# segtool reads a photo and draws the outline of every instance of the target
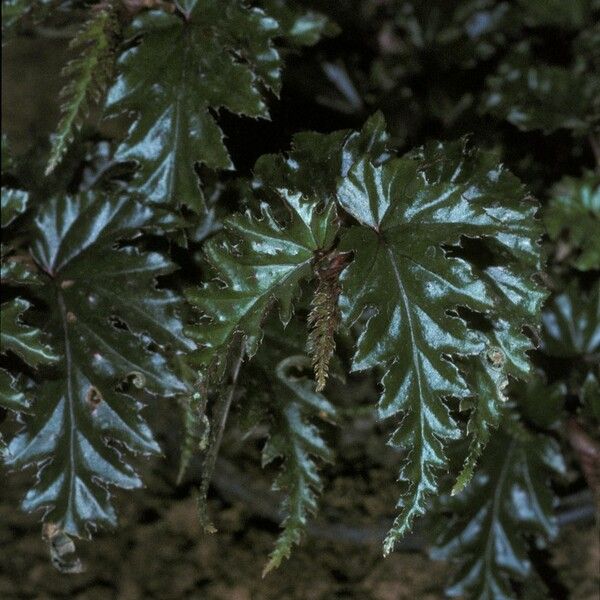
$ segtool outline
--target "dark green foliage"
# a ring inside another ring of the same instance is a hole
[[[520,43],[503,59],[495,75],[488,77],[487,82],[488,91],[483,102],[483,109],[498,117],[506,119],[520,129],[526,131],[540,129],[547,134],[561,128],[569,129],[574,135],[585,135],[598,125],[600,117],[600,77],[598,73],[600,50],[600,32],[596,23],[600,15],[600,4],[595,0],[582,0],[574,2],[520,2],[520,6],[516,8],[514,17],[521,25],[526,24],[532,27],[556,27],[562,36],[571,38],[571,62],[568,66],[541,61],[536,57],[539,40],[535,35]]]
[[[51,173],[61,161],[74,137],[76,130],[80,129],[83,122],[87,117],[90,106],[99,102],[112,78],[116,47],[119,41],[120,27],[115,0],[107,0],[106,3],[92,7],[92,16],[79,33],[70,43],[70,48],[80,55],[67,64],[62,73],[69,81],[60,93],[63,101],[62,114],[53,142],[51,153],[46,170],[46,174]]]
[[[524,46],[511,55],[500,65],[497,74],[488,79],[488,93],[484,101],[485,110],[500,118],[504,118],[517,127],[524,130],[540,129],[549,134],[559,128],[566,128],[580,135],[585,134],[597,122],[600,111],[600,76],[586,68],[584,63],[579,63],[570,68],[535,63],[528,47]]]
[[[326,135],[313,132],[304,132],[293,136],[290,152],[285,155],[264,155],[259,158],[254,168],[254,188],[280,188],[294,190],[325,203],[331,202],[334,198],[339,177],[345,176],[352,165],[363,156],[370,156],[375,163],[388,158],[387,145],[389,139],[384,118],[381,113],[376,113],[368,119],[360,131],[342,130]]]
[[[469,153],[462,143],[429,147],[411,157],[392,160],[379,167],[361,161],[352,168],[338,189],[339,203],[362,224],[343,234],[340,250],[354,252],[354,261],[342,275],[341,315],[346,322],[354,323],[367,305],[377,309],[359,340],[352,370],[384,366],[383,393],[378,407],[381,417],[403,414],[402,423],[389,442],[409,453],[400,475],[404,484],[399,515],[385,545],[386,554],[411,525],[414,517],[425,512],[430,495],[437,489],[436,473],[445,466],[444,443],[461,435],[442,399],[446,396],[465,397],[480,393],[479,388],[469,389],[458,368],[444,356],[483,354],[497,347],[503,363],[524,361],[517,331],[488,336],[470,330],[454,312],[460,305],[484,314],[501,329],[503,321],[511,322],[520,317],[512,301],[475,274],[467,260],[447,257],[441,246],[459,244],[462,236],[485,237],[493,251],[507,253],[502,263],[495,264],[496,280],[510,282],[511,288],[533,287],[528,317],[534,321],[542,300],[529,279],[540,264],[537,240],[541,232],[534,218],[535,206],[526,200],[520,183],[497,164],[495,157]]]
[[[501,420],[504,406],[507,401],[507,393],[508,379],[505,367],[505,357],[498,348],[494,348],[477,357],[470,357],[463,362],[462,369],[466,381],[470,388],[478,391],[479,396],[473,399],[468,397],[461,402],[461,410],[470,409],[470,415],[467,427],[467,432],[471,437],[469,450],[462,469],[452,489],[452,495],[462,491],[472,478],[479,459],[492,434],[492,429],[497,427]]]
[[[90,193],[73,198],[49,199],[37,214],[31,245],[32,256],[44,275],[44,284],[34,292],[50,306],[50,321],[45,327],[60,358],[55,375],[36,390],[35,414],[27,420],[25,430],[10,442],[8,463],[11,467],[42,463],[39,479],[23,501],[25,510],[46,509],[46,516],[68,534],[86,536],[93,526],[116,524],[116,516],[109,499],[108,484],[131,489],[142,485],[133,468],[123,461],[123,453],[105,445],[106,438],[134,452],[153,453],[159,450],[148,427],[139,414],[139,404],[118,385],[129,378],[130,384],[156,394],[173,395],[185,390],[184,384],[169,370],[167,354],[190,350],[193,344],[182,336],[178,315],[178,299],[173,293],[155,288],[155,278],[173,270],[172,264],[156,252],[142,252],[132,245],[115,249],[115,242],[135,236],[140,229],[151,225],[151,211],[125,198],[109,198]]]
[[[509,23],[510,8],[507,2],[471,0],[464,2],[441,0],[425,3],[413,0],[395,0],[394,23],[399,39],[398,55],[404,60],[400,63],[405,69],[407,64],[415,69],[420,61],[428,54],[435,53],[436,60],[441,61],[446,68],[457,65],[472,66],[479,60],[488,58],[495,53],[497,47],[505,41],[506,33],[504,29]]]
[[[47,344],[41,331],[24,323],[22,317],[32,304],[23,298],[17,297],[1,304],[0,311],[0,350],[1,354],[12,353],[31,367],[36,368],[40,365],[54,363],[58,357]],[[3,287],[7,282],[24,285],[38,282],[37,277],[27,265],[17,260],[10,244],[10,234],[4,229],[3,242],[6,234],[7,245],[1,245],[1,277]],[[27,411],[30,407],[30,400],[15,376],[3,368],[0,368],[0,407],[16,411]],[[1,193],[1,220],[3,229],[11,226],[26,210],[29,199],[28,193],[23,190],[3,186]],[[2,136],[2,170],[3,178],[14,167],[6,138]],[[4,455],[5,445],[0,435],[0,449]]]
[[[589,435],[600,420],[598,357],[600,353],[600,178],[600,76],[599,0],[430,0],[360,0],[339,3],[268,0],[105,1],[92,4],[66,3],[3,1],[3,33],[63,36],[64,14],[77,19],[80,32],[72,41],[62,113],[43,178],[47,147],[33,138],[23,161],[12,161],[3,137],[0,418],[11,409],[11,438],[2,450],[7,468],[35,470],[23,509],[44,511],[44,534],[54,565],[65,573],[81,570],[69,536],[88,536],[94,528],[117,524],[110,489],[142,486],[132,454],[155,455],[172,422],[162,416],[179,407],[183,415],[179,491],[186,491],[199,458],[199,514],[204,531],[213,531],[207,501],[219,451],[227,452],[234,436],[265,439],[261,463],[275,474],[274,488],[282,498],[282,530],[264,570],[277,569],[303,537],[327,480],[318,469],[333,458],[338,416],[374,409],[380,420],[372,436],[388,436],[390,472],[399,473],[398,513],[384,544],[385,555],[425,512],[439,533],[433,555],[458,563],[448,595],[490,599],[545,597],[545,573],[535,571],[529,550],[547,544],[557,532],[550,478],[563,475],[565,451],[570,467],[567,493],[586,484],[563,434],[574,423]],[[143,400],[152,399],[154,432],[141,415]],[[110,120],[84,126],[94,105]],[[229,416],[241,414],[240,428],[229,430]],[[47,28],[40,29],[40,16],[48,13]]]
[[[600,283],[596,283],[588,293],[582,292],[574,282],[565,291],[555,296],[548,304],[543,314],[543,340],[542,349],[549,355],[561,357],[569,357],[595,354],[600,348]]]
[[[277,318],[271,317],[265,327],[265,341],[254,359],[254,368],[243,375],[243,383],[248,389],[246,427],[253,427],[261,423],[269,425],[269,434],[262,452],[263,467],[280,460],[280,472],[272,487],[285,493],[282,509],[285,515],[282,525],[283,529],[264,569],[265,574],[278,567],[283,560],[289,557],[293,545],[298,544],[305,529],[309,517],[316,511],[318,495],[323,485],[317,469],[317,461],[331,461],[332,453],[314,422],[315,418],[335,422],[336,412],[331,403],[315,389],[315,383],[306,376],[310,374],[310,362],[304,351],[304,329],[297,319],[292,320],[284,330]]]
[[[436,541],[432,556],[438,559],[454,559],[458,564],[458,569],[447,591],[449,597],[463,596],[480,600],[493,600],[515,597],[510,581],[529,581],[539,586],[538,580],[532,578],[533,567],[528,557],[528,537],[545,541],[553,538],[557,532],[557,526],[552,512],[554,499],[547,482],[551,475],[564,473],[565,466],[556,442],[547,436],[529,434],[516,423],[494,435],[482,458],[479,472],[465,491],[447,502],[445,508],[454,513]],[[536,593],[543,596],[544,590],[537,589]]]
[[[234,113],[257,117],[269,117],[263,89],[279,94],[281,59],[271,40],[279,33],[278,23],[261,10],[248,8],[239,0],[190,1],[182,5],[181,15],[155,11],[141,15],[133,23],[129,35],[142,35],[142,40],[119,58],[119,75],[108,96],[107,115],[114,116],[124,112],[132,112],[136,114],[127,136],[116,152],[117,160],[136,161],[139,166],[134,188],[146,201],[177,206],[185,205],[197,212],[204,211],[204,203],[194,171],[194,163],[202,163],[213,169],[231,169],[233,165],[223,141],[223,134],[210,111],[225,108]]]
[[[569,260],[576,268],[585,271],[600,268],[600,237],[598,233],[600,229],[600,176],[588,170],[579,178],[566,177],[553,187],[550,200],[544,215],[544,219],[550,238],[556,242],[563,240],[566,246]],[[561,255],[565,253],[565,249],[561,249]]]
[[[281,33],[289,43],[295,46],[313,46],[325,35],[336,35],[340,29],[324,15],[313,10],[304,10],[298,2],[283,0],[261,0],[260,5],[267,13],[277,21]]]
[[[224,222],[226,233],[210,240],[204,247],[206,258],[218,274],[218,280],[206,284],[204,288],[186,292],[188,300],[209,319],[185,331],[201,346],[193,358],[198,365],[210,365],[222,359],[236,333],[243,333],[245,351],[250,357],[254,355],[262,338],[261,324],[266,311],[277,300],[282,323],[286,324],[292,316],[294,298],[298,295],[300,282],[311,275],[313,261],[317,252],[325,251],[331,246],[337,230],[334,204],[321,213],[315,200],[304,199],[300,194],[281,190],[281,201],[289,211],[289,221],[278,223],[267,204],[260,204],[260,217],[249,213],[231,217]]]
[[[282,524],[283,530],[265,568],[264,573],[278,567],[283,559],[289,557],[293,545],[299,543],[301,534],[305,528],[308,515],[313,514],[316,509],[316,495],[321,489],[322,483],[317,471],[315,459],[331,460],[331,453],[316,427],[308,422],[308,416],[317,415],[322,418],[332,419],[335,415],[334,407],[321,395],[315,391],[315,383],[306,378],[294,375],[293,370],[307,368],[308,362],[304,355],[287,357],[275,365],[276,382],[273,392],[273,399],[278,407],[273,425],[273,432],[264,447],[262,461],[264,466],[279,458],[283,459],[282,471],[274,483],[274,489],[286,491],[286,499],[283,506],[286,516]]]
[[[534,323],[544,296],[530,279],[541,263],[537,241],[541,232],[534,215],[536,206],[525,197],[521,183],[500,166],[493,154],[473,153],[460,142],[448,145],[432,145],[403,158],[373,164],[370,144],[340,181],[336,194],[337,203],[360,224],[343,230],[338,251],[353,254],[352,262],[341,274],[340,316],[347,326],[356,322],[367,307],[377,310],[359,337],[352,370],[383,367],[383,394],[378,407],[381,418],[402,415],[401,424],[389,443],[407,453],[401,472],[403,487],[399,516],[385,544],[385,553],[392,551],[394,543],[410,526],[416,515],[423,514],[437,486],[437,474],[446,464],[444,445],[462,435],[459,426],[451,417],[443,398],[482,396],[481,402],[496,403],[494,396],[488,396],[489,386],[473,377],[471,388],[449,356],[498,354],[498,360],[518,373],[527,362],[524,352],[530,345],[519,329],[523,319]],[[282,230],[264,204],[260,222],[249,215],[228,220],[225,240],[216,238],[204,247],[209,261],[218,269],[220,281],[187,295],[211,320],[189,331],[202,348],[198,358],[208,365],[226,350],[236,331],[244,334],[248,356],[254,355],[260,336],[259,323],[273,299],[280,300],[282,323],[289,322],[291,303],[301,278],[309,277],[316,254],[330,248],[334,234],[331,197],[325,185],[321,188],[325,210],[318,212],[318,201],[279,187],[292,212],[292,220]],[[462,236],[482,238],[498,258],[492,268],[495,285],[482,278],[465,259],[447,257],[442,247],[461,244]],[[287,164],[270,157],[259,161],[257,170],[263,178],[267,167],[276,173],[276,186],[293,185],[302,168],[297,145]],[[488,335],[468,328],[455,312],[460,306],[483,313],[495,326]],[[323,140],[335,166],[348,144],[347,134],[343,132]],[[496,408],[486,408],[492,426],[497,424]],[[519,295],[529,295],[526,303],[517,302]],[[481,433],[476,446],[481,449],[485,440]],[[498,396],[503,385],[495,381]],[[332,175],[325,169],[325,183]]]

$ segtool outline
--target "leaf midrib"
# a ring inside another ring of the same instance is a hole
[[[514,438],[511,438],[510,444],[504,456],[504,462],[501,471],[497,480],[497,485],[493,497],[488,530],[490,533],[487,538],[484,556],[486,568],[485,576],[486,586],[493,590],[493,582],[490,586],[490,577],[493,570],[493,546],[492,541],[494,536],[491,533],[495,522],[499,520],[499,512],[501,504],[501,498],[504,493],[504,489],[509,467],[516,442]]]
[[[73,499],[75,492],[75,474],[76,462],[74,453],[75,437],[75,410],[74,403],[75,401],[72,386],[72,379],[73,371],[71,349],[68,327],[66,305],[62,292],[57,292],[57,297],[60,313],[63,331],[64,341],[67,389],[67,399],[69,419],[67,426],[69,434],[69,472],[68,495],[67,506],[65,514],[72,514]]]
[[[418,352],[412,317],[412,313],[407,295],[403,285],[399,267],[396,261],[396,258],[391,248],[386,244],[386,250],[391,264],[398,289],[408,321],[408,326],[411,342],[411,353],[413,361],[413,366],[416,373],[419,398],[423,400],[423,386],[421,378],[421,366],[418,357]],[[419,427],[421,436],[420,439],[424,439],[424,426],[423,413],[421,403],[419,403],[418,408]],[[419,444],[419,448],[420,462],[422,462],[422,444]]]

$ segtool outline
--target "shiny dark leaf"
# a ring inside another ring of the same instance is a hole
[[[588,170],[581,178],[564,177],[552,190],[550,201],[545,210],[544,219],[550,237],[555,243],[562,238],[567,245],[570,261],[576,268],[584,271],[594,269],[600,269],[600,176]]]
[[[324,36],[336,35],[340,29],[323,14],[312,10],[304,10],[299,3],[292,0],[261,0],[260,4],[270,16],[277,20],[282,34],[287,42],[295,46],[313,46]]]
[[[563,292],[553,297],[544,310],[542,317],[542,350],[550,355],[560,357],[572,357],[597,353],[600,349],[600,282],[596,283],[588,293],[582,292],[574,282]]]
[[[117,149],[116,160],[137,161],[139,168],[132,188],[148,201],[169,205],[174,208],[184,204],[199,213],[205,209],[194,168],[195,163],[202,163],[213,169],[227,169],[233,166],[223,140],[223,135],[212,112],[224,108],[236,114],[258,117],[269,117],[264,95],[265,88],[277,94],[281,86],[280,75],[281,60],[272,43],[272,38],[279,34],[278,22],[259,9],[246,7],[240,0],[211,0],[199,2],[192,0],[183,6],[181,16],[155,11],[139,16],[132,25],[131,35],[142,35],[141,41],[123,54],[118,63],[119,75],[107,98],[107,116],[115,116],[127,111],[136,115],[126,138]]]
[[[274,314],[266,321],[264,334],[265,339],[253,361],[244,367],[242,374],[242,384],[247,392],[243,402],[245,428],[253,428],[260,424],[268,428],[268,437],[262,452],[263,467],[277,459],[280,471],[273,485],[274,489],[284,494],[282,531],[266,566],[265,573],[277,568],[284,559],[289,557],[293,546],[299,543],[309,518],[316,510],[318,496],[322,489],[322,482],[318,470],[318,462],[331,460],[332,453],[314,422],[318,419],[335,422],[336,410],[323,395],[315,391],[315,384],[312,380],[310,359],[305,353],[306,331],[299,318],[295,318],[284,328]]]
[[[301,196],[281,190],[281,200],[289,212],[288,222],[280,223],[274,218],[270,207],[265,203],[260,205],[260,216],[249,213],[233,216],[225,221],[225,233],[209,240],[204,247],[206,257],[217,273],[217,279],[198,289],[189,289],[187,299],[207,318],[185,332],[201,346],[194,356],[197,363],[206,366],[217,362],[223,357],[236,333],[243,334],[245,351],[250,356],[254,355],[262,337],[262,320],[269,308],[277,301],[282,322],[287,323],[291,319],[294,298],[298,295],[300,282],[312,275],[312,263],[316,252],[326,250],[331,246],[337,231],[335,207],[332,203],[322,212],[316,203]]]
[[[318,473],[316,460],[329,461],[332,455],[317,427],[309,422],[309,418],[317,416],[331,420],[335,417],[335,409],[322,394],[315,391],[315,383],[310,378],[295,375],[294,371],[303,369],[309,372],[311,362],[306,355],[295,355],[281,360],[274,368],[275,377],[274,386],[271,392],[276,413],[271,434],[263,449],[263,466],[278,458],[283,459],[280,474],[273,483],[274,490],[283,490],[286,494],[282,509],[285,515],[282,525],[283,530],[278,539],[264,571],[266,573],[278,567],[284,558],[289,558],[292,547],[299,543],[309,516],[315,512],[317,507],[317,494],[322,490],[322,483]]]
[[[525,316],[535,324],[543,296],[530,278],[540,267],[539,237],[541,230],[535,218],[536,205],[527,199],[520,182],[499,164],[494,154],[470,152],[461,143],[432,145],[403,158],[391,160],[377,167],[365,159],[354,166],[338,187],[338,201],[360,224],[343,233],[340,250],[353,252],[354,260],[342,275],[341,309],[346,323],[356,322],[367,307],[375,310],[359,339],[352,370],[382,367],[384,390],[379,403],[380,417],[400,416],[401,421],[389,444],[403,450],[406,456],[401,470],[402,492],[399,504],[401,511],[384,545],[386,554],[410,527],[415,517],[425,512],[432,494],[438,489],[437,475],[446,465],[444,445],[462,434],[444,401],[447,396],[462,398],[481,395],[485,390],[470,389],[456,365],[447,357],[496,353],[507,371],[527,372],[525,351],[530,345],[517,326]],[[495,256],[491,269],[498,286],[478,276],[478,270],[466,259],[450,256],[442,247],[460,244],[463,236],[481,239]],[[488,333],[471,328],[455,312],[459,306],[485,314],[494,327]],[[527,288],[534,293],[522,307],[519,301]]]
[[[8,464],[16,468],[36,463],[41,467],[36,482],[24,498],[23,507],[28,511],[44,508],[46,517],[70,535],[85,536],[97,525],[115,525],[116,516],[107,487],[139,488],[141,482],[133,467],[124,461],[124,450],[151,454],[160,450],[139,412],[139,403],[117,386],[126,380],[155,394],[174,395],[186,388],[170,368],[167,359],[169,354],[193,349],[193,344],[183,336],[181,322],[178,316],[179,298],[170,291],[156,289],[155,277],[172,272],[174,266],[159,253],[141,251],[132,245],[116,246],[119,241],[136,236],[141,228],[151,225],[151,211],[128,198],[108,198],[89,193],[81,196],[50,199],[41,206],[36,218],[31,251],[33,258],[45,274],[45,284],[34,291],[49,305],[49,317],[46,328],[61,359],[55,377],[46,380],[36,390],[36,414],[26,421],[26,428],[10,442]]]
[[[308,196],[317,198],[324,202],[329,201],[335,196],[338,178],[345,175],[354,163],[364,156],[370,156],[375,163],[390,157],[387,148],[389,138],[383,113],[378,112],[368,119],[360,131],[342,130],[327,134],[312,132],[302,132],[293,137],[291,151],[286,155],[264,155],[258,159],[254,168],[254,188],[282,188],[301,192]]]
[[[542,542],[554,537],[558,531],[553,511],[554,497],[548,481],[551,476],[564,473],[565,466],[557,444],[551,437],[530,434],[518,425],[512,427],[494,435],[483,455],[480,469],[463,493],[446,501],[445,507],[454,513],[443,527],[431,553],[434,558],[455,561],[459,567],[445,593],[451,597],[463,596],[475,600],[516,599],[520,597],[512,590],[511,581],[532,581],[531,592],[543,596],[545,591],[539,588],[539,583],[528,555],[530,537]]]
[[[562,128],[570,129],[574,134],[583,135],[589,133],[597,122],[600,114],[600,75],[592,69],[587,68],[585,61],[579,60],[572,66],[565,67],[536,62],[529,51],[526,45],[516,51],[501,63],[496,74],[487,79],[488,91],[484,99],[484,110],[499,118],[505,119],[523,131],[542,129],[546,134]]]

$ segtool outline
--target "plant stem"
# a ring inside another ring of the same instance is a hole
[[[214,409],[213,420],[213,425],[211,429],[211,438],[204,463],[202,477],[198,497],[198,506],[201,524],[206,532],[211,533],[215,532],[216,530],[208,518],[207,509],[207,497],[218,454],[230,408],[233,399],[238,378],[244,354],[244,348],[243,343],[240,343],[240,347],[231,370],[231,382],[226,393],[219,395]]]

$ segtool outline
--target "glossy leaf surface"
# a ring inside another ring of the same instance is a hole
[[[283,530],[278,539],[264,571],[268,572],[280,565],[283,559],[289,558],[292,547],[299,543],[309,516],[315,512],[317,507],[317,494],[322,490],[322,483],[318,472],[316,460],[331,461],[332,455],[319,430],[309,419],[317,416],[331,420],[335,417],[335,410],[322,394],[315,392],[315,382],[306,377],[299,377],[293,373],[299,368],[307,368],[310,363],[306,356],[296,355],[281,360],[275,367],[276,383],[272,393],[277,407],[273,431],[263,449],[263,466],[278,458],[282,458],[281,472],[273,484],[274,490],[283,490],[286,494],[282,509],[286,515],[282,525]]]
[[[488,92],[484,100],[484,110],[500,118],[504,118],[523,131],[541,129],[547,134],[563,127],[570,130],[576,135],[586,135],[597,121],[600,109],[600,77],[594,69],[588,69],[584,61],[580,61],[571,67],[565,67],[537,63],[526,47],[515,52],[500,64],[497,73],[487,79]]]
[[[551,356],[570,357],[596,353],[600,348],[600,283],[597,282],[588,293],[583,293],[574,282],[563,292],[553,297],[544,310],[542,318],[543,325],[542,332],[542,350]]]
[[[260,4],[270,16],[278,22],[280,29],[287,42],[295,46],[313,46],[325,35],[331,36],[339,33],[339,28],[323,14],[312,10],[305,10],[296,0],[262,0]]]
[[[537,291],[524,306],[518,306],[525,288],[535,288],[530,276],[540,267],[540,254],[537,242],[541,232],[535,217],[536,206],[526,199],[521,183],[497,163],[495,155],[468,152],[462,143],[432,145],[410,156],[391,160],[377,167],[365,160],[355,164],[338,188],[338,201],[360,224],[343,233],[340,250],[354,252],[354,260],[342,275],[341,314],[348,324],[356,321],[368,306],[375,310],[358,342],[352,370],[380,367],[384,371],[379,409],[380,417],[401,416],[401,422],[389,443],[404,450],[406,457],[400,475],[403,486],[400,504],[401,511],[383,548],[386,553],[392,550],[395,541],[409,529],[415,517],[425,511],[430,497],[437,490],[437,474],[446,464],[444,444],[460,436],[460,429],[451,417],[443,398],[476,396],[480,390],[470,390],[462,374],[448,357],[498,351],[507,369],[527,361],[524,344],[520,332],[505,328],[504,323],[522,320],[524,313],[535,323],[543,295]],[[443,246],[460,244],[462,236],[482,238],[495,257],[493,267],[499,287],[480,277],[468,260],[448,255]],[[486,334],[469,327],[455,312],[461,306],[485,314],[497,330]]]
[[[552,190],[550,201],[545,211],[544,219],[550,238],[554,241],[558,241],[563,236],[570,249],[570,261],[576,268],[584,271],[592,269],[600,269],[600,176],[588,170],[580,179],[569,177],[563,178]]]
[[[123,143],[117,149],[116,160],[137,161],[139,168],[133,188],[149,201],[177,207],[183,204],[199,213],[205,208],[194,169],[194,163],[202,163],[213,169],[225,169],[233,166],[223,140],[223,134],[211,112],[225,107],[232,113],[254,117],[268,117],[268,112],[264,97],[264,88],[279,93],[281,60],[271,41],[280,31],[277,22],[259,9],[246,7],[240,0],[211,0],[199,2],[193,0],[182,6],[183,16],[154,11],[138,17],[132,25],[131,35],[142,35],[141,42],[125,52],[119,60],[119,75],[107,98],[107,115],[112,116],[132,111],[136,116]]]
[[[208,241],[204,247],[206,258],[216,271],[217,279],[198,289],[190,289],[187,293],[188,300],[209,319],[189,328],[186,333],[199,344],[200,348],[195,357],[199,364],[209,365],[223,356],[236,333],[243,334],[246,354],[254,355],[262,337],[262,320],[268,309],[277,300],[282,323],[287,323],[291,319],[294,298],[298,295],[300,282],[312,275],[312,262],[316,252],[328,249],[333,242],[337,229],[335,206],[331,205],[322,211],[314,201],[282,190],[281,200],[289,212],[288,222],[280,223],[274,218],[270,207],[265,203],[260,205],[260,216],[249,213],[233,216],[225,221],[225,233]]]
[[[22,322],[22,315],[31,306],[29,302],[21,298],[16,298],[2,304],[0,308],[0,353],[12,352],[32,367],[56,362],[58,358],[52,349],[46,342],[41,331]],[[0,368],[0,406],[15,411],[26,410],[30,408],[30,402],[16,378],[6,370]],[[0,436],[0,445],[4,444]]]
[[[307,196],[316,198],[323,202],[329,202],[334,198],[339,177],[345,176],[353,164],[363,157],[370,156],[375,163],[390,157],[387,148],[389,138],[383,114],[378,112],[368,119],[360,131],[342,130],[327,134],[312,132],[304,132],[294,135],[290,152],[286,155],[278,154],[264,155],[258,159],[254,168],[255,179],[253,183],[256,188],[282,188],[301,192]]]
[[[471,410],[467,427],[467,434],[470,439],[469,450],[461,471],[452,489],[452,494],[456,494],[464,489],[472,479],[479,459],[490,438],[493,429],[497,428],[502,418],[504,406],[507,400],[506,389],[508,385],[508,380],[501,354],[495,348],[481,356],[465,358],[461,366],[463,374],[470,389],[476,390],[479,395],[475,398],[470,398],[463,401],[460,408]]]
[[[58,524],[66,534],[85,536],[95,526],[116,524],[116,516],[107,487],[113,485],[125,488],[139,487],[141,482],[134,469],[124,461],[123,449],[144,453],[154,453],[159,449],[148,427],[140,415],[138,403],[122,389],[116,389],[125,379],[156,394],[171,395],[183,391],[184,385],[168,367],[167,354],[191,349],[194,345],[183,337],[182,326],[177,314],[179,299],[169,291],[156,289],[155,278],[173,271],[173,265],[158,253],[141,251],[132,245],[116,246],[117,242],[137,235],[139,229],[151,225],[151,211],[129,199],[104,197],[90,193],[73,198],[49,199],[41,208],[35,220],[35,233],[30,253],[45,274],[45,285],[35,290],[51,307],[47,329],[61,358],[56,377],[45,381],[37,390],[36,414],[26,421],[26,428],[10,442],[8,465],[42,464],[38,478],[22,502],[25,510],[45,509],[47,518]]]
[[[0,340],[2,352],[11,351],[32,367],[36,367],[41,364],[47,364],[57,359],[50,347],[44,342],[42,332],[37,328],[24,324],[21,319],[22,314],[32,305],[21,297],[2,304],[1,317],[1,327]]]
[[[463,493],[448,501],[446,505],[454,514],[437,539],[431,555],[436,559],[455,560],[458,564],[458,569],[446,591],[449,597],[463,596],[479,600],[515,599],[519,597],[514,592],[510,582],[530,580],[533,586],[538,586],[528,555],[528,537],[544,540],[553,538],[557,532],[557,525],[553,513],[554,498],[548,480],[550,476],[564,473],[565,466],[556,442],[547,436],[529,434],[524,431],[510,433],[506,431],[493,436],[482,458],[480,470]],[[543,596],[545,591],[537,589],[536,594]]]

